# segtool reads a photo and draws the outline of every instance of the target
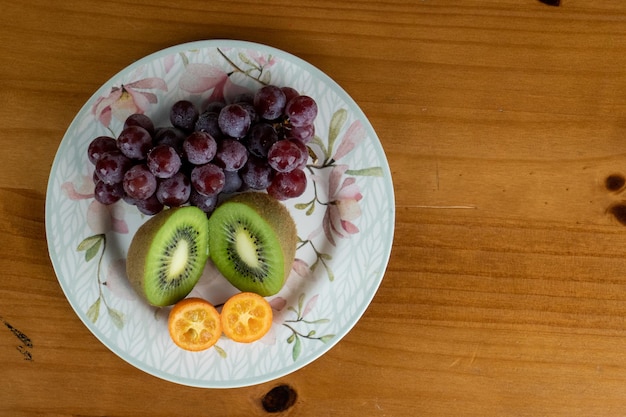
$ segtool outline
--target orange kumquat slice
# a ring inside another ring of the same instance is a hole
[[[199,351],[207,349],[214,345],[220,337],[222,333],[222,327],[219,313],[213,305],[207,301],[199,298],[187,298],[176,303],[170,312],[168,320],[168,327],[169,333],[174,343],[183,349],[191,351]]]
[[[271,328],[273,315],[271,306],[265,298],[255,293],[249,292],[241,292],[228,299],[222,308],[221,317],[223,333],[235,342],[249,343],[257,340],[263,337]]]

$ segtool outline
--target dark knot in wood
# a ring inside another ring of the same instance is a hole
[[[281,412],[286,410],[295,404],[297,397],[296,391],[288,385],[280,385],[271,389],[262,399],[262,405],[265,411],[272,413]]]

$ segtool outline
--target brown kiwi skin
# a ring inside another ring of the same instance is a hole
[[[145,223],[141,225],[134,236],[128,249],[126,264],[126,270],[129,281],[137,294],[145,298],[144,278],[145,272],[145,261],[147,252],[150,248],[156,232],[164,225],[174,212],[172,209],[170,209],[148,219]]]
[[[285,262],[284,268],[283,285],[286,280],[291,270],[295,257],[297,242],[297,229],[294,220],[286,207],[274,198],[265,193],[259,192],[246,192],[231,197],[227,202],[235,202],[249,206],[268,222],[278,235],[279,239],[283,244],[281,245]]]

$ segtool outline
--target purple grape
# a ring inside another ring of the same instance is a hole
[[[245,92],[240,94],[236,95],[232,101],[234,103],[244,103],[253,104],[254,98],[254,93],[250,92]]]
[[[285,139],[287,140],[281,140],[272,145],[268,153],[268,163],[272,168],[278,172],[288,172],[293,170],[302,164],[302,162],[305,157],[303,149],[296,143],[297,141]]]
[[[303,170],[297,168],[289,172],[280,172],[276,173],[267,189],[267,193],[278,200],[285,200],[297,197],[303,194],[306,188],[307,183],[306,176]]]
[[[209,163],[207,164],[195,167],[191,172],[191,183],[194,189],[199,193],[205,196],[215,196],[223,190],[225,183],[225,175],[222,169],[216,165]]]
[[[315,134],[315,128],[313,124],[309,124],[301,126],[290,126],[290,128],[286,130],[286,137],[289,139],[297,139],[305,144],[311,141]]]
[[[286,98],[286,102],[287,104],[290,100],[299,95],[298,91],[292,87],[284,86],[285,87],[281,87],[281,89],[284,94]]]
[[[225,102],[221,101],[212,101],[207,104],[203,112],[208,113],[215,113],[219,114],[221,110],[226,104]]]
[[[215,139],[207,132],[201,132],[193,132],[186,138],[183,144],[183,148],[186,157],[189,162],[195,165],[201,165],[210,162],[214,157],[217,151],[217,144]]]
[[[243,183],[248,187],[255,190],[262,190],[267,189],[271,182],[274,174],[273,169],[268,165],[266,160],[255,156],[250,156],[246,164],[240,172]]]
[[[211,213],[215,208],[217,204],[218,200],[218,194],[211,196],[205,196],[199,193],[194,189],[192,189],[189,201],[190,204],[199,208],[206,213]]]
[[[199,111],[193,103],[187,100],[179,100],[173,104],[170,110],[170,122],[175,127],[187,131],[192,131],[194,128],[199,115]]]
[[[135,113],[128,116],[124,123],[123,128],[126,128],[130,126],[138,126],[142,127],[148,131],[152,137],[155,132],[155,127],[151,118],[144,114],[139,113]]]
[[[236,171],[242,168],[245,164],[248,158],[248,152],[245,146],[239,141],[232,139],[225,139],[220,142],[214,159],[214,163],[227,171]]]
[[[167,127],[159,128],[155,134],[154,142],[156,145],[163,144],[168,145],[175,149],[179,155],[183,155],[183,150],[182,146],[184,141],[186,137],[185,133],[179,129],[174,127],[169,126]]]
[[[87,155],[90,162],[95,165],[98,160],[104,154],[112,151],[117,150],[117,143],[115,138],[107,136],[98,136],[91,141],[88,147]]]
[[[259,117],[268,120],[272,120],[276,119],[282,115],[286,104],[286,98],[284,92],[278,87],[274,85],[268,85],[258,89],[254,96],[254,107]]]
[[[216,139],[220,139],[224,136],[220,128],[218,123],[219,113],[215,112],[207,112],[209,111],[201,113],[195,125],[195,131],[203,131],[208,133]]]
[[[224,187],[221,192],[224,193],[232,193],[236,192],[240,190],[243,183],[242,179],[237,171],[224,171],[225,181]]]
[[[243,138],[246,134],[251,124],[250,114],[241,106],[237,104],[226,105],[219,113],[218,124],[222,132],[226,135],[233,138]]]
[[[148,152],[153,147],[152,137],[148,131],[142,127],[138,126],[130,126],[124,129],[123,129],[117,139],[117,145],[121,152],[129,158],[139,160],[145,159]]]
[[[130,205],[134,206],[138,200],[129,196],[124,192],[124,195],[122,196],[122,200],[126,203]],[[123,184],[119,184],[121,186],[123,191]]]
[[[268,151],[274,143],[278,141],[278,134],[272,125],[265,123],[258,123],[253,125],[249,131],[245,141],[249,152],[254,155],[263,158],[267,157]]]
[[[300,95],[290,100],[286,105],[284,113],[289,118],[289,123],[293,126],[299,127],[312,124],[316,118],[318,110],[317,105],[314,99],[305,95]]]
[[[258,115],[256,110],[253,105],[253,104],[246,102],[238,102],[235,104],[237,104],[245,109],[248,114],[249,114],[251,122],[251,127],[258,119]]]
[[[124,195],[124,191],[120,183],[112,184],[107,184],[102,181],[98,181],[95,186],[94,192],[94,196],[95,200],[105,205],[109,205],[114,203],[120,200]]]
[[[181,172],[179,172],[170,178],[162,179],[159,183],[155,194],[159,202],[160,202],[164,205],[171,207],[176,207],[181,206],[187,202],[190,196],[191,190],[191,183],[188,177]]]
[[[289,140],[294,143],[300,149],[301,155],[300,160],[297,166],[297,168],[301,169],[305,168],[308,161],[309,155],[309,150],[307,146],[302,141],[294,139]]]
[[[150,171],[157,178],[170,178],[181,169],[182,162],[180,157],[176,150],[172,146],[164,144],[159,144],[150,150],[147,156],[147,165]]]
[[[123,181],[123,188],[127,195],[132,198],[138,200],[144,200],[153,195],[157,188],[157,182],[156,178],[146,165],[141,164],[132,166],[125,174]]]
[[[100,180],[107,184],[114,184],[122,182],[125,172],[133,165],[132,160],[125,156],[118,150],[112,151],[101,156],[97,162],[95,168],[95,173]]]
[[[155,193],[147,199],[141,200],[136,200],[134,203],[140,212],[147,215],[154,215],[162,211],[164,207],[163,203],[160,202]]]

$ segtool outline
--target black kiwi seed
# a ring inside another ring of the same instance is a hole
[[[196,242],[199,232],[192,226],[186,226],[176,230],[175,234],[171,238],[170,242],[165,246],[164,256],[167,260],[170,258],[181,240],[187,241],[189,248],[189,260],[187,263],[183,272],[173,279],[167,279],[166,273],[168,268],[165,263],[160,267],[159,281],[160,287],[167,290],[174,289],[181,285],[183,278],[189,275],[191,269],[191,265],[196,261],[198,250]]]
[[[229,239],[229,244],[226,250],[228,259],[232,262],[235,269],[242,274],[249,277],[254,282],[262,283],[269,272],[266,263],[264,262],[265,254],[258,236],[251,232],[251,229],[241,221],[236,221],[235,224],[248,233],[248,235],[252,238],[257,258],[261,264],[261,268],[251,268],[241,259],[234,246],[235,242],[234,238],[238,229],[234,224],[228,225]]]

